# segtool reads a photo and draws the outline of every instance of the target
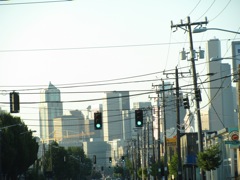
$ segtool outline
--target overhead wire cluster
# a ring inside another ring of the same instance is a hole
[[[128,77],[98,81],[76,83],[62,84],[55,84],[56,87],[62,90],[69,89],[71,90],[77,88],[95,87],[115,85],[121,85],[156,82],[160,80],[172,80],[176,78],[153,78],[149,79],[131,80],[137,78],[141,78],[152,75],[151,76],[162,75],[163,72],[153,72],[151,73],[145,74]],[[110,46],[88,47],[59,48],[45,49],[26,49],[4,50],[0,50],[0,53],[8,52],[9,53],[21,51],[57,51],[89,49],[112,48],[128,48],[142,46],[157,46],[168,45],[168,53],[169,55],[171,45],[176,44],[184,44],[187,42],[172,42],[172,38],[170,35],[170,39],[168,43],[143,44],[124,45]],[[0,86],[0,91],[5,92],[3,93],[8,93],[14,90],[20,92],[20,95],[40,94],[38,91],[46,87],[43,85],[23,85],[21,86]],[[151,89],[127,89],[123,91],[128,91],[133,94],[129,95],[130,98],[143,95],[148,95],[156,92]],[[60,94],[76,94],[100,93],[111,92],[107,90],[85,91],[79,91],[72,90],[74,91],[64,91]],[[102,101],[107,99],[101,98],[95,98],[91,99],[65,100],[61,103],[70,103],[89,102]],[[190,84],[180,86],[182,92],[189,92],[193,91],[192,84],[188,83]],[[224,79],[227,77],[222,77],[209,81],[205,80],[205,81],[197,84],[201,85],[205,89],[202,85],[210,82]],[[221,10],[219,12],[212,20],[212,21],[216,19],[227,7],[232,0],[229,0],[225,7]],[[37,1],[31,3],[42,3],[59,2],[68,1],[66,0],[57,0],[55,1]],[[211,9],[215,2],[214,0],[207,10],[201,15],[199,19],[207,13]],[[28,102],[21,102],[21,104],[38,104],[44,102],[30,101]],[[195,7],[191,10],[190,15],[199,5],[202,0],[199,0]],[[8,105],[10,102],[0,102],[1,105]],[[179,69],[189,69],[191,66],[186,66]],[[31,4],[26,2],[27,3],[15,3],[15,5],[20,4]],[[184,79],[188,78],[192,75],[190,75],[181,78]],[[174,109],[165,109],[170,112]],[[205,64],[206,63],[199,63],[195,65]],[[225,87],[215,87],[221,89]],[[209,100],[208,104],[211,103],[212,100]],[[171,71],[174,69],[166,70],[167,71]],[[200,75],[203,76],[210,76],[208,75]],[[1,5],[8,5],[6,4],[0,4]],[[199,42],[205,42],[204,40]],[[174,88],[173,88],[169,90],[174,90]],[[169,104],[170,108],[172,104]]]

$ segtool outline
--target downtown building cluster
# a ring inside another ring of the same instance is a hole
[[[184,178],[196,178],[198,173],[196,170],[196,156],[198,149],[197,134],[198,128],[193,102],[193,96],[189,95],[190,104],[184,108],[183,101],[185,93],[180,91],[180,124],[176,124],[176,97],[174,85],[167,81],[164,94],[150,102],[130,102],[130,91],[114,91],[105,93],[101,104],[92,104],[86,107],[86,111],[76,110],[70,110],[64,114],[60,90],[50,82],[48,88],[41,91],[41,103],[39,108],[40,122],[40,138],[42,143],[48,143],[52,141],[57,141],[60,146],[68,147],[73,146],[78,146],[82,147],[89,158],[94,158],[96,169],[107,168],[114,166],[125,166],[124,156],[131,160],[135,169],[142,167],[149,168],[152,162],[157,160],[158,153],[162,158],[167,154],[167,161],[169,162],[176,151],[176,131],[180,129],[181,137],[181,155]],[[213,39],[208,41],[206,46],[207,52],[207,61],[208,89],[201,89],[201,91],[206,90],[209,102],[204,110],[201,110],[202,128],[203,132],[204,148],[219,142],[222,153],[223,162],[219,169],[213,172],[215,178],[231,176],[237,172],[239,154],[237,146],[224,143],[229,137],[230,131],[238,131],[238,120],[236,111],[237,107],[237,90],[232,85],[231,66],[227,63],[223,63],[220,61],[211,62],[211,57],[221,57],[221,45],[219,39]],[[135,111],[139,109],[143,111],[144,122],[142,127],[136,127],[135,120]],[[102,116],[102,127],[99,131],[94,128],[94,113],[100,112]],[[158,137],[158,127],[160,132]],[[207,177],[211,175],[206,174]]]

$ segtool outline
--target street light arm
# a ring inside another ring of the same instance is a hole
[[[199,33],[204,32],[208,30],[215,30],[227,32],[236,34],[240,34],[240,32],[228,30],[219,28],[210,28],[202,27],[200,28],[195,28],[193,31],[193,33]]]
[[[226,59],[233,59],[239,61],[240,61],[240,58],[228,57],[214,57],[210,58],[210,61],[220,61]]]
[[[14,124],[12,125],[11,125],[0,128],[0,131],[4,129],[5,129],[16,126],[22,126],[22,124]]]
[[[38,132],[35,130],[33,131],[29,130],[31,131],[26,131],[19,134],[22,135],[24,134]]]

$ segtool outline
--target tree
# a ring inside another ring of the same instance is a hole
[[[125,177],[129,177],[132,176],[133,178],[134,169],[133,165],[130,159],[128,158],[126,158],[125,163],[125,171],[124,169],[125,173]]]
[[[123,173],[124,171],[123,167],[119,166],[115,166],[114,169],[114,173],[116,176],[117,177],[123,177]]]
[[[159,175],[159,173],[162,173],[160,175],[163,176],[164,174],[164,164],[162,158],[160,161],[160,164],[157,162],[152,163],[150,170],[151,173],[150,174],[155,177]],[[162,172],[159,172],[159,166],[161,171]]]
[[[177,177],[178,173],[178,155],[176,154],[174,154],[170,162],[169,170],[170,174],[170,175],[174,175],[174,177]]]
[[[83,149],[79,147],[69,147],[67,151],[68,151],[68,155],[74,165],[74,171],[78,173],[81,180],[85,178],[91,174],[92,166],[92,164],[91,159],[87,158],[87,156],[85,154]]]
[[[221,164],[222,163],[221,152],[219,149],[219,145],[214,145],[209,148],[203,151],[204,152],[199,152],[197,155],[197,163],[198,167],[199,167],[205,171],[209,171],[217,169]]]
[[[91,174],[92,166],[92,161],[88,158],[86,156],[82,148],[78,147],[70,147],[66,150],[65,148],[60,146],[57,142],[53,142],[49,145],[49,149],[46,152],[44,156],[44,164],[45,176],[50,175],[50,176],[54,176],[54,179],[59,179],[57,180],[66,179],[85,179]]]
[[[19,117],[14,117],[8,113],[0,113],[0,125],[1,131],[0,131],[1,157],[0,155],[2,166],[2,173],[9,179],[17,179],[17,176],[21,175],[26,172],[31,165],[37,160],[38,144],[35,139],[32,135],[32,133],[24,123]]]
[[[137,174],[138,174],[138,178],[139,176],[142,180],[143,179],[145,178],[145,180],[148,175],[147,168],[139,168]],[[143,178],[142,176],[143,174]]]

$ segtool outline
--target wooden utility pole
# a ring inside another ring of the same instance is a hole
[[[163,146],[162,153],[164,153],[164,167],[163,172],[166,180],[167,178],[168,173],[167,166],[167,150],[166,133],[166,127],[165,110],[165,86],[164,81],[162,81],[162,85],[153,85],[156,86],[157,100],[157,108],[158,126],[158,166],[159,164],[158,171],[158,179],[160,179],[161,175],[161,166],[160,168],[161,160],[161,149],[160,144],[161,146],[161,142],[160,120],[160,93],[162,93],[162,102],[163,100],[162,107],[162,114],[161,112],[162,119],[162,123],[163,137],[162,142],[163,140]],[[160,89],[160,86],[162,86],[162,89]]]
[[[176,117],[177,115],[176,120],[177,137],[177,146],[178,162],[178,171],[177,178],[178,180],[182,180],[182,169],[181,152],[180,129],[181,128],[180,123],[180,115],[179,100],[180,96],[179,98],[179,84],[178,75],[178,71],[177,66],[175,70],[176,84]]]
[[[171,28],[178,28],[178,27],[188,31],[189,35],[190,47],[190,53],[191,57],[190,58],[192,66],[193,80],[194,87],[195,101],[196,108],[197,114],[198,133],[198,146],[199,152],[202,152],[203,150],[203,145],[202,128],[201,119],[200,108],[200,104],[198,98],[196,98],[196,97],[198,93],[196,69],[195,65],[195,61],[193,43],[192,32],[191,27],[194,26],[200,26],[204,24],[208,24],[208,22],[206,18],[205,21],[191,23],[190,18],[191,17],[187,17],[187,23],[184,23],[173,25],[173,23],[171,23]],[[201,179],[204,180],[205,178],[204,173],[205,172],[201,170],[200,172],[201,174]],[[185,28],[187,29],[184,29]]]
[[[177,178],[178,180],[182,180],[182,168],[181,151],[181,147],[180,136],[181,138],[180,130],[181,126],[180,125],[180,109],[179,105],[180,103],[179,98],[180,100],[179,89],[179,84],[178,69],[176,66],[175,71],[175,73],[163,73],[166,75],[173,74],[175,75],[176,91],[176,123],[177,139],[177,146],[176,150],[177,148],[178,162],[178,171]],[[180,74],[186,73],[190,73],[188,72],[183,72]]]
[[[163,80],[162,82],[162,88],[163,94],[162,92],[163,96],[162,94],[163,100],[163,137],[164,153],[164,178],[167,179],[168,179],[168,171],[167,166],[168,168],[167,151],[167,143],[166,128],[166,120],[165,105],[165,85]]]

